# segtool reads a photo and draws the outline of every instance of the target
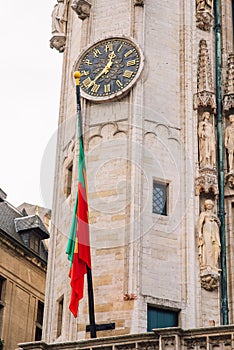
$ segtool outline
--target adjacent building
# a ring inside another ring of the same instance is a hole
[[[20,210],[15,207],[6,200],[6,194],[0,189],[0,337],[4,342],[4,350],[11,350],[17,347],[17,343],[27,341],[40,340],[42,335],[43,316],[44,310],[45,287],[48,249],[43,241],[49,239],[49,233],[40,217],[36,213],[29,215],[24,207]]]

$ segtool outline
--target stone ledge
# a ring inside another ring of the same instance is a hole
[[[60,350],[79,349],[92,350],[95,346],[95,349],[109,350],[118,349],[124,350],[125,349],[135,349],[144,350],[149,348],[156,350],[167,350],[167,344],[166,340],[170,338],[170,349],[178,349],[178,344],[181,344],[181,349],[190,349],[191,342],[194,344],[201,342],[201,339],[207,345],[211,343],[220,344],[225,340],[230,341],[230,347],[227,342],[226,350],[231,350],[231,340],[234,336],[234,325],[230,325],[226,326],[222,326],[190,329],[184,330],[178,327],[168,328],[154,329],[153,332],[139,334],[116,336],[78,341],[74,342],[65,342],[50,344],[43,342],[35,342],[19,344],[18,350]]]

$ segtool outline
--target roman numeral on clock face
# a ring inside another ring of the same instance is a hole
[[[91,90],[92,92],[97,93],[100,87],[101,86],[95,83],[94,84]]]
[[[105,86],[104,84],[104,91],[105,93],[109,93],[111,89],[110,88],[110,84],[106,84]]]
[[[83,82],[83,85],[87,88],[88,88],[91,82],[92,81],[90,77],[86,78]]]
[[[132,77],[133,73],[133,71],[125,70],[124,74],[123,72],[123,77],[131,79],[130,78]]]
[[[123,85],[120,80],[116,80],[116,82],[117,86],[121,88]]]

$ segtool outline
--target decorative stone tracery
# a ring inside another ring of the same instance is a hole
[[[218,187],[218,182],[216,172],[214,169],[209,169],[203,168],[205,169],[200,170],[200,176],[196,178],[195,183],[195,193],[198,197],[202,192],[209,194],[207,193],[211,192],[216,196],[217,196],[219,192]]]
[[[224,111],[228,111],[233,108],[234,110],[234,53],[230,53],[228,58],[226,75],[225,94],[223,100],[223,107]]]
[[[194,96],[194,109],[196,110],[200,107],[207,107],[211,108],[214,113],[216,112],[216,97],[214,91],[212,75],[211,70],[211,65],[207,45],[206,40],[202,39],[199,44],[199,56],[198,61],[197,84],[197,92]]]

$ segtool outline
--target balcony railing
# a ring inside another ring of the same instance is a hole
[[[180,328],[172,328],[156,329],[150,333],[138,334],[122,336],[117,336],[93,339],[79,341],[48,344],[44,342],[35,342],[20,344],[18,350],[82,350],[162,350],[234,350],[234,325],[225,326],[193,329],[189,330],[184,330]]]

